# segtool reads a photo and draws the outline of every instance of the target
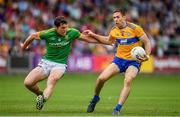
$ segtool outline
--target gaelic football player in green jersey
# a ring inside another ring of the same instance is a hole
[[[56,83],[63,75],[65,73],[67,65],[67,61],[71,48],[71,44],[75,41],[73,40],[77,39],[92,43],[99,43],[99,42],[91,37],[88,36],[81,33],[77,30],[73,28],[68,27],[68,23],[66,19],[62,16],[59,16],[55,18],[54,23],[55,27],[50,29],[34,33],[29,36],[22,45],[22,49],[27,49],[28,47],[34,39],[43,40],[45,40],[46,46],[46,52],[44,56],[36,68],[33,69],[27,76],[24,81],[24,85],[32,92],[37,95],[36,102],[36,109],[41,110],[44,104],[47,100],[51,96]],[[41,91],[37,84],[40,81],[45,79],[47,76],[47,85],[43,92]]]

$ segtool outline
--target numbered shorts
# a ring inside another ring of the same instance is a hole
[[[50,74],[51,70],[55,70],[56,69],[62,72],[65,72],[67,68],[67,65],[65,64],[58,63],[43,59],[39,62],[38,66],[42,68],[44,72],[45,75],[48,76]]]
[[[137,68],[138,70],[139,71],[140,71],[141,63],[138,62],[134,60],[128,60],[116,57],[115,57],[113,61],[112,62],[116,64],[120,70],[121,73],[126,71],[126,70],[129,66],[133,66]]]

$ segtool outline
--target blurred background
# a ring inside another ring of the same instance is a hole
[[[95,82],[100,72],[112,61],[116,48],[111,46],[107,46],[98,44],[91,44],[80,41],[75,41],[72,46],[72,50],[68,60],[68,73],[64,75],[62,79],[57,84],[52,97],[41,111],[36,110],[34,106],[35,102],[35,96],[26,89],[23,82],[28,72],[35,67],[46,51],[44,41],[34,41],[26,52],[22,52],[20,45],[20,42],[24,42],[28,35],[32,33],[53,27],[53,19],[59,15],[63,15],[68,18],[71,27],[76,28],[82,32],[84,30],[89,29],[99,34],[107,35],[114,24],[113,25],[112,13],[114,9],[123,8],[127,10],[127,20],[133,22],[142,26],[147,34],[152,44],[152,54],[149,61],[143,63],[141,69],[142,74],[139,74],[133,82],[132,92],[121,112],[122,116],[136,115],[137,116],[180,116],[180,88],[180,9],[180,0],[0,0],[0,115],[3,116],[11,115],[26,116],[82,116],[110,116],[113,108],[116,103],[119,96],[119,91],[123,84],[123,74],[117,75],[108,82],[101,94],[101,101],[97,106],[95,112],[91,114],[85,113],[93,92]],[[43,89],[46,85],[46,80],[38,84]]]
[[[45,43],[42,41],[33,41],[29,49],[24,54],[20,47],[20,42],[24,42],[28,35],[32,33],[53,27],[53,19],[59,15],[63,15],[68,18],[71,27],[74,27],[80,30],[81,32],[86,29],[89,29],[99,34],[108,35],[109,31],[113,26],[112,13],[114,9],[123,8],[127,10],[127,20],[133,22],[142,26],[150,39],[152,44],[152,54],[151,59],[142,65],[142,72],[149,73],[180,73],[180,9],[180,0],[84,0],[14,0],[0,0],[0,73],[15,73],[26,72],[35,67],[45,52]],[[69,64],[68,69],[71,72],[101,72],[111,61],[114,55],[115,47],[96,44],[91,44],[80,41],[76,41],[72,46],[72,51],[68,63]]]

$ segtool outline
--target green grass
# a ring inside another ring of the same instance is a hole
[[[123,75],[118,75],[112,79],[107,82],[104,87],[101,94],[101,101],[97,104],[96,109],[93,113],[86,113],[86,109],[93,94],[95,82],[98,74],[73,74],[67,73],[57,84],[52,96],[45,105],[43,109],[39,111],[35,109],[35,96],[24,87],[23,82],[25,75],[0,75],[0,116],[9,116],[13,115],[24,116],[111,116],[112,109],[117,102],[119,95],[121,89],[123,84]],[[133,82],[132,90],[130,95],[128,99],[124,105],[121,111],[121,115],[126,116],[180,116],[180,78],[179,74],[174,75],[166,74],[152,74],[154,75],[146,74],[140,74]],[[41,88],[45,87],[46,83],[45,81],[40,83]]]

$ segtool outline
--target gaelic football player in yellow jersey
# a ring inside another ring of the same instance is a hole
[[[110,79],[114,75],[120,72],[120,73],[125,72],[124,85],[122,90],[121,91],[118,103],[117,104],[114,108],[112,114],[113,115],[117,115],[119,114],[122,107],[122,106],[128,97],[130,92],[132,82],[138,73],[139,69],[140,71],[141,62],[147,61],[151,52],[151,46],[150,41],[145,33],[141,27],[133,23],[127,22],[126,19],[125,15],[125,11],[121,10],[117,10],[113,12],[113,19],[115,23],[116,26],[111,30],[109,36],[102,36],[94,33],[89,30],[84,31],[86,34],[94,38],[103,43],[110,44],[116,43],[118,45],[116,53],[114,59],[110,65],[101,73],[96,81],[94,96],[91,101],[89,105],[88,104],[87,112],[93,112],[95,107],[97,103],[100,99],[99,95],[102,88],[105,82]],[[138,61],[133,60],[130,53],[132,48],[136,47],[137,46],[142,46],[142,42],[143,43],[145,48],[146,54],[144,57],[139,57]]]

